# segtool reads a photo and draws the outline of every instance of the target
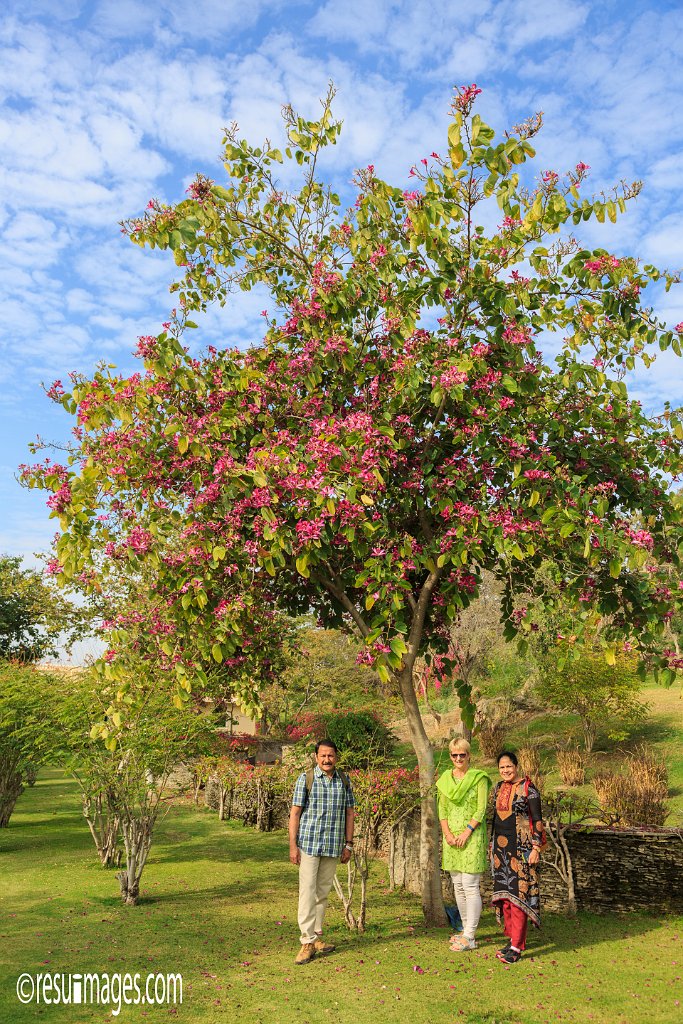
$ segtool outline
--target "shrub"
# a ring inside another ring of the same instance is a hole
[[[495,704],[489,704],[485,710],[481,708],[477,710],[475,721],[475,734],[478,740],[481,753],[485,759],[494,760],[505,744],[505,739],[509,725],[509,720],[512,709],[509,701],[502,701]]]
[[[557,765],[563,784],[567,786],[579,786],[584,784],[586,775],[585,766],[585,759],[583,753],[574,746],[569,746],[563,749],[558,749],[556,757]]]
[[[303,712],[298,715],[296,722],[287,726],[286,731],[286,735],[288,739],[294,742],[298,742],[304,740],[317,740],[323,738],[324,734],[325,726],[320,714],[312,712]]]
[[[601,773],[595,777],[594,784],[601,807],[617,814],[624,824],[639,826],[662,826],[667,818],[668,777],[666,767],[649,748],[643,745],[627,756],[627,774]]]
[[[374,711],[356,711],[349,710],[329,713],[323,716],[326,736],[333,740],[339,749],[341,762],[347,767],[364,767],[370,762],[376,762],[387,756],[391,751],[395,741],[393,735]]]
[[[543,774],[539,744],[528,742],[527,744],[519,748],[517,752],[520,774],[529,776],[539,790],[543,790]]]

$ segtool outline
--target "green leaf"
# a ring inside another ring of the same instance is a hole
[[[223,660],[223,654],[221,645],[217,643],[213,643],[211,650],[211,653],[214,661],[220,664]]]
[[[184,454],[187,450],[189,446],[189,439],[185,436],[178,438],[178,449],[181,454]]]
[[[308,553],[304,553],[304,554],[296,558],[296,568],[300,575],[305,578],[310,578],[310,571],[308,568]]]
[[[615,579],[619,577],[621,573],[622,566],[622,562],[620,558],[615,558],[609,561],[609,568],[610,576]]]

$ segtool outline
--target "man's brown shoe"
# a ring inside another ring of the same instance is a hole
[[[307,944],[302,944],[300,950],[295,959],[295,964],[299,965],[309,963],[315,956],[317,943],[305,943]]]
[[[317,939],[314,943],[314,947],[315,951],[318,955],[326,955],[334,951],[336,947],[333,943],[327,943],[321,939]]]

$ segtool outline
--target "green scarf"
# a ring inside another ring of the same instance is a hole
[[[477,786],[482,779],[486,780],[487,788],[487,796],[492,784],[488,774],[480,769],[470,768],[461,780],[454,779],[451,769],[445,770],[436,783],[437,789],[447,799],[457,804],[461,803],[473,787]]]

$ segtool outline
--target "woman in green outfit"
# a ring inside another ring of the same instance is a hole
[[[484,771],[470,767],[470,745],[465,739],[453,739],[448,746],[453,768],[445,770],[437,781],[438,801],[438,813],[443,836],[442,867],[451,874],[457,905],[463,924],[463,934],[451,936],[450,947],[455,952],[476,948],[475,935],[482,909],[480,880],[487,863],[487,843],[485,821],[486,810],[491,781]]]

